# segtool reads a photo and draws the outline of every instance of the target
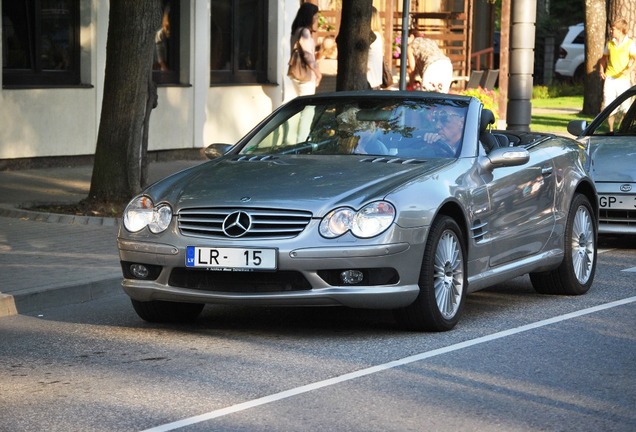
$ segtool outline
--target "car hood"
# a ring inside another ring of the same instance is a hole
[[[151,186],[146,191],[156,202],[167,201],[173,204],[175,212],[183,208],[200,207],[258,207],[296,209],[310,211],[316,216],[321,216],[338,205],[356,206],[371,200],[384,198],[388,193],[420,176],[429,175],[452,163],[446,159],[434,159],[405,164],[401,159],[348,156],[295,156],[240,158],[234,156],[212,161],[192,168],[167,178]]]
[[[634,137],[630,137],[628,141],[621,137],[611,138],[607,137],[602,140],[593,138],[590,143],[591,167],[591,176],[596,181],[625,182],[636,182],[636,145],[634,141]]]

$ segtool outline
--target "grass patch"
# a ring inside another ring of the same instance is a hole
[[[532,104],[533,108],[560,109],[576,109],[581,110],[583,105],[583,96],[563,96],[565,97],[545,98],[532,98]]]
[[[543,86],[535,86],[533,89],[532,110],[530,127],[532,131],[557,133],[571,136],[567,131],[567,125],[572,120],[584,120],[590,123],[594,117],[580,114],[583,106],[583,89],[581,85],[557,84],[549,87]]]
[[[546,132],[562,134],[569,136],[571,136],[567,131],[567,125],[572,120],[586,120],[589,124],[593,118],[593,117],[583,115],[576,113],[577,114],[563,113],[538,113],[531,115],[531,119],[530,130],[538,132]]]

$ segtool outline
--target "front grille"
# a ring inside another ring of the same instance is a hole
[[[178,225],[180,232],[184,235],[211,238],[233,238],[248,239],[291,238],[302,232],[311,220],[311,213],[307,212],[291,210],[259,209],[212,208],[187,208],[178,212]],[[233,231],[223,230],[223,224],[227,217],[238,212],[249,215],[252,223],[244,234],[236,235]]]
[[[636,226],[636,210],[613,210],[601,209],[599,215],[599,222],[612,225],[616,224],[632,226]]]
[[[177,287],[209,291],[236,293],[255,293],[301,291],[311,290],[311,286],[301,273],[293,271],[259,272],[230,272],[198,270],[194,270],[183,268],[174,268],[171,273],[168,285]]]

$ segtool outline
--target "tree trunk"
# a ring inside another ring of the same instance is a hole
[[[147,154],[148,147],[150,115],[152,110],[158,106],[158,98],[157,87],[152,78],[152,71],[148,81],[148,92],[145,110],[140,158],[140,185],[142,189],[147,186],[149,182],[148,177],[148,166],[149,166]]]
[[[154,35],[161,26],[161,0],[111,0],[110,4],[103,100],[89,198],[95,201],[126,201],[141,190],[141,170],[142,136],[147,109],[148,93],[154,53]]]
[[[624,18],[628,22],[629,29],[627,35],[633,38],[636,37],[636,10],[633,0],[609,0],[607,20],[608,22],[608,32],[609,30],[609,23],[620,17]],[[632,72],[631,81],[633,85],[636,81],[636,70]]]
[[[338,47],[338,72],[336,82],[336,91],[351,90],[362,90],[368,88],[367,71],[368,54],[371,41],[371,32],[372,0],[342,0],[341,20],[340,31],[336,39]]]
[[[606,40],[606,19],[605,0],[585,0],[585,45],[586,55],[585,65],[586,75],[584,85],[584,100],[582,113],[587,115],[594,116],[600,112],[602,101],[602,92],[603,82],[600,77],[599,72],[599,63],[602,57],[604,47]]]

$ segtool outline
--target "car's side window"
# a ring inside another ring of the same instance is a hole
[[[636,98],[631,98],[631,104],[629,108],[623,117],[619,126],[617,134],[620,135],[627,135],[632,136],[636,135]],[[628,105],[628,103],[625,104]]]

